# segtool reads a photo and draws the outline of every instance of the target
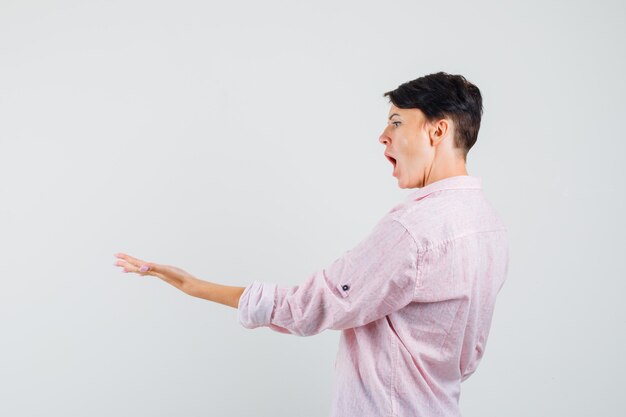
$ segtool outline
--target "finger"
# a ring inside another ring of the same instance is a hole
[[[162,273],[166,266],[161,265],[152,263],[145,263],[141,265],[149,268],[144,272],[142,272],[141,267],[142,266],[138,267],[124,260],[116,261],[116,265],[124,267],[123,272],[133,272],[143,276],[148,275],[157,277],[170,284],[180,289],[182,284],[182,281],[173,277],[166,273]]]
[[[133,272],[142,275],[156,275],[152,269],[149,264],[144,263],[139,266],[133,264],[125,261],[117,261],[116,264],[123,267],[123,272]]]
[[[131,262],[124,259],[116,261],[115,265],[124,267],[123,272],[134,272],[142,275],[149,275],[157,277],[177,288],[182,289],[183,280],[172,275],[172,266],[168,265],[162,265],[149,262],[143,262],[137,259],[124,254],[116,254],[116,256],[128,258]],[[143,273],[141,267],[144,266],[147,270]]]
[[[138,259],[132,257],[125,254],[116,254],[117,258],[118,256],[122,260],[116,261],[114,265],[118,266],[122,266],[124,268],[123,272],[134,272],[138,273],[142,275],[151,275],[150,272],[154,272],[154,264],[142,261]]]
[[[142,260],[131,256],[124,253],[116,253],[115,256],[127,262],[128,263],[138,267],[139,267],[146,262]]]
[[[153,264],[149,263],[137,258],[128,255],[123,253],[119,253],[115,255],[115,256],[120,258],[129,264],[139,269],[139,272],[146,272],[149,270],[154,270]]]

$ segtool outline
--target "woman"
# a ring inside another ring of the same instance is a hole
[[[200,280],[176,267],[143,261],[124,254],[116,254],[124,271],[159,277],[188,294],[237,308],[239,321],[245,328],[268,327],[278,332],[310,337],[328,329],[342,330],[335,366],[336,376],[330,416],[334,417],[400,415],[405,416],[459,416],[460,384],[475,371],[484,353],[496,298],[507,276],[509,255],[506,227],[482,192],[480,179],[466,174],[466,155],[477,139],[482,113],[482,99],[479,89],[462,76],[440,72],[418,78],[384,94],[391,102],[387,125],[379,138],[401,188],[416,189],[383,217],[364,240],[299,285],[284,288],[270,282],[255,281],[246,287],[226,286]]]

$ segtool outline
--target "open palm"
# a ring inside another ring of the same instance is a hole
[[[123,267],[123,272],[133,272],[143,276],[148,275],[157,277],[186,293],[192,295],[194,284],[198,282],[197,278],[180,268],[170,265],[164,265],[142,260],[123,253],[117,253],[113,256],[120,259],[114,263],[114,265]]]

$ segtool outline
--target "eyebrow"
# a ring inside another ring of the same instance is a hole
[[[392,117],[395,116],[401,116],[399,114],[395,113],[391,115],[390,115],[388,119],[391,120]]]

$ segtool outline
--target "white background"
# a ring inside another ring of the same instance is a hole
[[[244,287],[256,279],[294,286],[359,242],[382,216],[412,190],[400,189],[379,140],[390,106],[382,94],[404,82],[439,70],[463,75],[480,88],[485,104],[478,141],[468,156],[468,174],[482,178],[484,192],[508,225],[511,242],[510,273],[498,299],[486,353],[476,373],[462,385],[461,408],[465,416],[620,416],[622,388],[626,387],[624,282],[625,136],[625,3],[616,1],[490,2],[315,2],[99,1],[0,1],[0,414],[4,416],[325,416],[329,409],[335,355],[340,333],[332,330],[306,338],[239,326],[236,309],[188,296],[156,278],[124,273],[113,265],[116,251],[151,261],[176,265],[205,280]]]

